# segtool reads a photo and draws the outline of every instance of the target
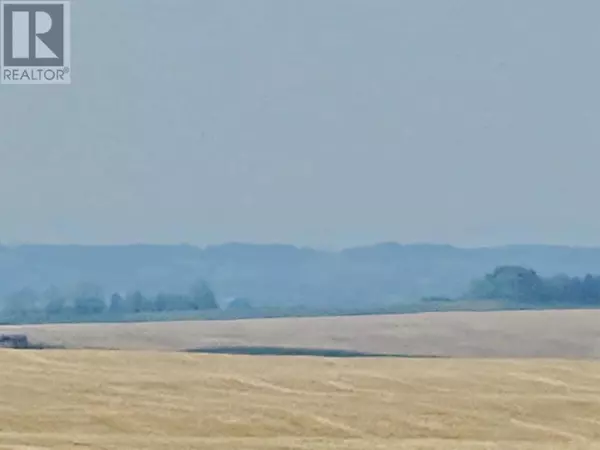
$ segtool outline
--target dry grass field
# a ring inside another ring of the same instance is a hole
[[[426,449],[600,449],[600,365],[599,361],[436,359],[341,359],[207,355],[182,353],[72,350],[34,351],[0,351],[0,449],[91,449],[118,450],[192,449],[239,450],[300,449],[304,450],[347,449],[357,450]]]
[[[393,353],[436,356],[477,357],[493,357],[600,358],[600,310],[581,311],[463,312],[432,313],[415,315],[271,319],[215,322],[211,321],[122,324],[51,325],[17,327],[0,327],[0,333],[24,332],[34,341],[74,348],[107,348],[137,350],[174,350],[218,346],[283,346],[309,348],[328,348],[377,353]]]

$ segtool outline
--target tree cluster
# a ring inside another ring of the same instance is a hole
[[[35,315],[54,316],[87,316],[108,313],[115,315],[120,315],[150,312],[183,311],[201,311],[218,309],[218,304],[213,292],[206,283],[200,281],[192,285],[187,293],[181,294],[160,293],[153,296],[147,296],[138,290],[126,294],[114,293],[110,296],[106,296],[100,287],[90,284],[82,284],[70,292],[65,292],[53,286],[40,294],[28,287],[6,297],[2,303],[1,315],[5,317],[23,317]]]
[[[496,268],[493,272],[474,282],[466,296],[470,298],[503,300],[518,303],[538,305],[542,306],[556,304],[578,306],[600,306],[600,277],[588,274],[583,277],[572,277],[565,275],[559,275],[551,277],[541,277],[533,270],[518,266],[503,266]]]

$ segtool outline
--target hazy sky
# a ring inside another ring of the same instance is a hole
[[[72,86],[0,86],[0,241],[5,242],[95,243],[151,242],[208,244],[228,241],[277,242],[323,246],[343,246],[384,241],[450,243],[460,245],[524,243],[600,244],[599,170],[600,161],[600,3],[596,0],[409,0],[74,0],[72,7],[73,35]]]

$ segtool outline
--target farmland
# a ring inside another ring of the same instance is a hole
[[[115,449],[295,449],[299,450],[362,449],[600,449],[600,333],[596,324],[600,322],[597,311],[543,311],[523,312],[455,313],[327,318],[121,324],[44,325],[0,328],[0,333],[26,333],[34,342],[66,348],[51,350],[0,350],[0,449],[40,450]],[[425,358],[352,357],[348,358],[225,355],[184,352],[180,350],[231,347],[306,349],[298,354],[329,354],[322,349],[337,349],[339,355],[367,352],[421,356]]]
[[[429,356],[472,357],[495,357],[600,358],[600,310],[575,310],[570,311],[447,312],[406,315],[305,318],[267,319],[228,321],[201,321],[144,323],[45,325],[0,327],[0,333],[26,333],[33,342],[74,349],[83,348],[138,350],[180,350],[224,346],[239,346],[268,347],[277,346],[316,349],[335,349],[374,353],[388,353]]]
[[[0,350],[0,366],[4,372],[0,382],[0,448],[11,449],[243,449],[423,449],[456,448],[477,449],[600,448],[600,363],[587,361],[533,360],[425,359],[341,359],[204,355],[184,353],[70,350],[24,351]]]

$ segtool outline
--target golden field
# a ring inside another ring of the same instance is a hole
[[[527,357],[600,359],[600,310],[574,311],[460,312],[433,313],[406,315],[271,319],[228,321],[201,321],[123,324],[88,324],[0,327],[0,333],[26,333],[32,341],[72,348],[93,348],[137,350],[175,350],[219,346],[278,346],[351,350],[360,352],[462,357]]]
[[[16,351],[4,350],[0,352],[0,449],[38,450],[43,449],[174,449],[260,450],[279,449],[323,450],[328,449],[378,450],[405,449],[600,449],[600,363],[594,361],[459,359],[329,359],[304,357],[232,356],[161,352],[77,350]]]

